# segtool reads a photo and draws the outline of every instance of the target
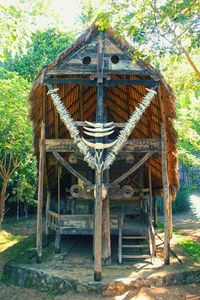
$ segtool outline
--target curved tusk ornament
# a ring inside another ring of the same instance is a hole
[[[96,133],[92,132],[83,131],[85,134],[93,137],[104,137],[110,135],[115,131],[114,130],[107,132],[103,133],[95,132]]]
[[[106,144],[100,143],[93,143],[89,142],[82,137],[83,142],[89,147],[97,150],[101,150],[109,148],[115,145],[116,141],[116,139],[114,142]]]
[[[108,130],[112,130],[116,127],[114,126],[110,127],[104,128],[97,128],[83,127],[85,130],[93,132],[101,132],[99,133],[103,132],[102,133],[105,132],[110,131]]]
[[[86,125],[87,125],[94,128],[103,128],[112,126],[115,124],[113,122],[105,123],[94,123],[87,121],[85,121]]]

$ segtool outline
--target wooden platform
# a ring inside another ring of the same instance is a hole
[[[93,233],[94,215],[60,215],[54,212],[50,211],[49,210],[47,218],[47,223],[50,228],[56,231],[59,230],[61,234],[65,235],[92,235]],[[126,235],[142,236],[148,233],[148,225],[142,221],[131,217],[126,217],[124,220],[123,230],[123,234]],[[111,215],[110,219],[111,235],[118,236],[119,230],[119,215]]]

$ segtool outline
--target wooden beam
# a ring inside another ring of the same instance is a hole
[[[109,86],[112,87],[120,85],[139,86],[155,87],[159,85],[158,84],[156,81],[150,80],[140,80],[120,79],[114,79],[112,80],[106,80],[105,82],[105,86]],[[91,80],[79,78],[48,78],[48,79],[44,81],[44,85],[55,84],[75,84],[79,84],[87,86],[97,86],[97,81],[95,80]]]
[[[38,188],[38,195],[37,214],[37,230],[36,243],[37,261],[39,264],[42,260],[42,218],[43,198],[43,189],[44,181],[43,183],[44,177],[44,171],[45,151],[45,124],[46,123],[42,122],[41,127],[41,136],[39,148],[40,153],[39,156],[39,169]]]
[[[138,162],[126,172],[111,183],[111,185],[116,185],[118,184],[134,172],[148,160],[153,154],[154,153],[146,153],[142,159],[141,158],[139,162]]]
[[[105,86],[110,86],[112,87],[120,85],[139,86],[145,86],[152,87],[156,87],[158,86],[158,82],[151,80],[138,80],[122,79],[115,79],[111,80],[105,81]]]
[[[150,152],[148,151],[155,152],[160,152],[161,146],[161,140],[156,138],[157,139],[132,139],[127,141],[122,151],[129,152]],[[46,148],[46,152],[54,152],[52,151],[61,152],[71,152],[78,151],[78,147],[74,144],[72,139],[46,139],[45,142]],[[115,141],[112,139],[108,139],[109,143]],[[91,138],[91,142],[94,142],[93,138],[92,140]]]
[[[97,82],[89,79],[88,81],[88,79],[76,78],[49,78],[44,81],[44,85],[55,84],[61,85],[66,84],[71,84],[76,85],[76,84],[88,86],[96,86],[97,84]]]
[[[88,185],[92,185],[92,183],[83,176],[77,171],[69,164],[64,160],[60,154],[54,151],[53,154],[54,156],[61,164],[62,165],[71,173],[77,178],[81,179],[84,182]]]
[[[165,229],[164,246],[164,261],[165,265],[169,265],[170,263],[170,210],[170,205],[169,200],[170,202],[169,192],[168,173],[167,169],[167,165],[166,140],[166,132],[163,123],[161,125],[161,143],[162,163],[162,174],[163,186],[164,206],[164,225]]]

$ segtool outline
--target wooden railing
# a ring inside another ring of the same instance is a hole
[[[59,219],[60,215],[58,213],[48,210],[47,213],[47,219],[46,221],[48,226],[52,229],[56,231],[59,229]]]

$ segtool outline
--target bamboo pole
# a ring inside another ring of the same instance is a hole
[[[39,148],[40,148],[39,163],[39,170],[38,189],[38,195],[37,214],[37,228],[36,247],[37,257],[37,261],[39,264],[42,260],[42,216],[43,196],[43,186],[44,170],[45,150],[45,126],[44,122],[42,122],[41,127],[41,136]]]
[[[164,261],[165,265],[169,265],[170,263],[170,208],[169,185],[168,181],[167,162],[166,143],[166,132],[163,123],[161,125],[161,144],[162,164],[162,174],[163,186],[164,206],[164,221],[165,229],[164,248]]]

